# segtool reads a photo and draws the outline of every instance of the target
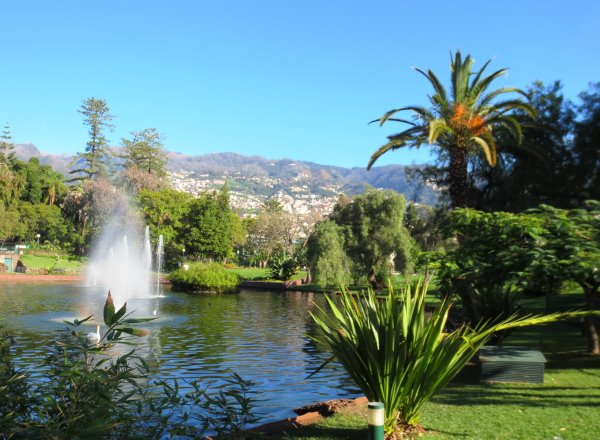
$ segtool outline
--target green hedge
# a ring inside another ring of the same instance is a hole
[[[183,267],[169,274],[169,279],[175,288],[188,291],[192,291],[216,293],[222,293],[233,292],[237,290],[240,280],[237,274],[227,271],[224,267],[219,264],[215,263],[206,264],[202,263],[191,263],[186,271]]]

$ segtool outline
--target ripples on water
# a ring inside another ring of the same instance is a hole
[[[188,380],[201,379],[203,384],[218,388],[234,371],[245,379],[254,382],[252,390],[257,392],[256,414],[265,422],[292,416],[291,409],[317,401],[358,395],[358,391],[341,367],[334,362],[312,378],[305,378],[330,356],[314,343],[309,336],[318,336],[318,330],[309,313],[318,305],[324,305],[323,295],[304,292],[278,292],[244,290],[238,295],[191,295],[174,292],[155,298],[133,298],[128,301],[128,310],[135,310],[135,317],[151,317],[156,311],[157,320],[141,326],[150,330],[150,335],[139,340],[138,353],[150,364],[152,378],[158,380],[175,378]],[[31,372],[49,352],[49,348],[64,327],[63,319],[83,318],[92,314],[101,320],[105,294],[95,289],[71,285],[40,285],[0,285],[0,321],[17,337],[18,343],[15,348],[19,365]],[[95,322],[90,322],[89,328],[83,328],[85,332],[95,330]]]

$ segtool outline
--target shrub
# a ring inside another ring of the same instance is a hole
[[[269,277],[281,281],[285,281],[289,279],[298,272],[299,266],[297,258],[292,255],[288,255],[285,251],[274,255],[269,274]]]
[[[520,318],[512,317],[498,322],[481,324],[474,327],[464,326],[448,334],[445,329],[450,307],[450,299],[444,299],[429,318],[425,320],[425,298],[428,284],[420,282],[414,286],[408,285],[401,294],[390,289],[387,298],[379,298],[372,291],[355,297],[344,291],[340,303],[327,296],[333,315],[321,311],[321,317],[312,316],[323,331],[323,340],[369,400],[383,402],[385,406],[385,430],[388,435],[399,429],[409,431],[411,426],[418,424],[421,407],[456,375],[474,355],[496,332],[513,328],[550,322],[559,319],[582,314],[572,313]]]
[[[214,293],[222,293],[233,292],[237,290],[240,281],[237,274],[227,271],[224,267],[217,263],[192,263],[187,270],[183,267],[175,271],[169,275],[169,279],[174,287],[188,291],[194,291]]]

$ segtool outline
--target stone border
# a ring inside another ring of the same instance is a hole
[[[303,412],[303,414],[282,420],[261,425],[251,429],[249,431],[262,433],[267,435],[280,433],[289,429],[299,429],[306,426],[320,422],[328,416],[336,413],[340,410],[352,406],[364,405],[368,402],[367,398],[363,396],[353,399],[340,399],[317,403],[293,410],[296,412]],[[313,411],[304,412],[310,409],[316,409]]]

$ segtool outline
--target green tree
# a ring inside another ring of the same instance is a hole
[[[26,202],[19,205],[20,221],[23,225],[21,239],[32,242],[36,240],[38,234],[40,234],[40,243],[49,242],[62,248],[69,248],[72,238],[71,230],[73,226],[62,217],[61,209],[56,206],[52,206],[39,203],[33,204]]]
[[[197,258],[224,261],[233,256],[233,235],[234,231],[232,222],[231,209],[229,205],[229,198],[228,191],[225,186],[220,192],[210,192],[202,194],[191,202],[189,211],[184,220],[186,232],[182,238],[188,254]]]
[[[154,243],[156,243],[159,235],[163,236],[164,241],[167,245],[176,244],[180,250],[182,246],[182,239],[185,234],[184,227],[184,220],[188,214],[192,198],[188,193],[181,192],[171,189],[164,188],[156,191],[144,190],[140,191],[137,198],[143,217],[144,223],[150,226]]]
[[[3,154],[4,163],[8,165],[14,158],[15,152],[14,154],[15,145],[11,141],[12,138],[9,125],[6,122],[1,136],[0,134],[0,148]]]
[[[77,245],[80,254],[85,254],[88,247],[98,235],[102,226],[111,218],[117,207],[124,209],[129,206],[127,198],[124,194],[120,192],[108,181],[103,179],[85,181],[82,186],[72,188],[65,198],[63,205],[63,215],[72,222],[76,229],[79,237]],[[133,215],[127,217],[132,221],[137,221],[137,216]]]
[[[276,199],[268,199],[268,200],[264,202],[263,207],[264,212],[271,214],[275,214],[282,213],[283,211],[283,207],[281,203]]]
[[[336,205],[330,219],[342,228],[346,253],[354,265],[355,274],[366,275],[372,286],[379,288],[389,273],[393,256],[400,252],[404,253],[411,247],[408,232],[404,226],[405,200],[403,196],[391,191],[369,189],[349,203]],[[396,267],[404,271],[405,267]]]
[[[588,201],[581,209],[563,210],[544,205],[531,213],[542,220],[545,233],[541,239],[532,250],[532,262],[528,269],[528,273],[535,278],[545,278],[567,280],[571,280],[580,285],[584,293],[584,301],[586,310],[591,311],[595,309],[597,300],[600,296],[600,201]],[[584,329],[588,342],[588,352],[600,355],[600,338],[592,316],[588,315],[584,320]]]
[[[468,157],[476,151],[482,151],[489,165],[494,166],[497,161],[497,150],[504,147],[497,143],[503,133],[505,139],[512,139],[514,145],[521,143],[521,125],[511,111],[520,110],[530,115],[534,114],[532,107],[520,99],[508,99],[496,102],[495,98],[508,93],[515,93],[526,96],[525,92],[517,88],[508,87],[487,91],[493,81],[507,72],[505,67],[487,76],[482,76],[491,59],[477,72],[472,72],[473,60],[469,55],[464,60],[459,50],[451,60],[451,92],[450,96],[435,74],[430,70],[415,69],[426,77],[433,87],[435,93],[428,98],[432,107],[408,106],[388,111],[378,120],[381,126],[390,120],[410,125],[407,129],[399,133],[388,137],[389,141],[381,147],[372,155],[368,165],[369,170],[380,156],[389,151],[404,147],[419,147],[427,143],[438,149],[441,158],[448,162],[447,177],[449,195],[453,207],[463,207],[469,205]],[[414,120],[401,119],[393,117],[397,112],[411,111],[417,116]]]
[[[600,83],[590,84],[589,90],[580,94],[581,103],[578,107],[579,115],[581,119],[576,123],[573,153],[576,157],[577,167],[573,171],[578,189],[579,200],[591,199],[600,200]]]
[[[0,241],[13,241],[23,235],[23,226],[20,220],[20,215],[18,211],[15,207],[8,207],[3,204],[0,204]]]
[[[162,178],[166,176],[166,172],[165,168],[166,162],[166,153],[164,149],[163,136],[154,128],[147,128],[143,130],[131,132],[132,139],[122,139],[122,144],[124,148],[123,158],[125,159],[124,166],[127,169],[135,166],[139,169],[158,178]]]
[[[43,185],[42,178],[43,180],[41,165],[38,158],[33,157],[27,162],[23,162],[19,161],[15,166],[16,171],[25,177],[25,185],[21,195],[21,200],[36,204],[42,202],[43,192]]]
[[[84,115],[84,125],[89,127],[88,133],[90,138],[85,147],[85,152],[77,154],[72,166],[71,174],[75,175],[71,181],[82,181],[99,177],[107,174],[107,165],[110,160],[111,155],[108,148],[108,141],[104,133],[106,129],[110,130],[114,127],[110,123],[113,118],[106,101],[92,97],[84,100],[81,107],[78,112]]]
[[[307,253],[306,257],[308,261],[311,272],[311,276],[314,284],[323,287],[330,287],[337,288],[348,285],[350,280],[350,263],[344,249],[344,238],[342,228],[329,219],[316,224],[313,232],[309,237],[306,245]]]
[[[569,207],[578,200],[582,202],[580,185],[576,183],[578,172],[573,148],[573,143],[576,115],[576,107],[561,94],[562,85],[558,80],[547,86],[538,81],[527,89],[529,100],[537,115],[535,123],[527,122],[524,113],[522,144],[517,148],[508,148],[498,152],[498,164],[493,168],[475,158],[471,163],[471,177],[473,192],[473,207],[484,210],[520,212],[544,203],[559,207]]]
[[[471,318],[474,322],[498,319],[502,315],[512,314],[510,307],[516,304],[510,296],[525,294],[549,295],[559,293],[562,282],[570,280],[580,285],[584,293],[585,308],[590,311],[594,310],[600,287],[600,202],[588,201],[582,208],[565,210],[543,205],[538,209],[519,214],[498,212],[486,213],[469,209],[461,209],[453,211],[447,232],[462,236],[463,240],[457,249],[447,254],[438,276],[442,292],[448,295],[455,294],[459,295],[467,311],[473,311]],[[593,320],[586,318],[585,327],[589,351],[593,353],[600,353],[600,343],[598,333]],[[490,307],[493,300],[496,307]]]
[[[259,265],[264,267],[271,261],[273,256],[281,251],[290,254],[294,253],[296,245],[301,241],[302,229],[299,224],[302,223],[301,217],[293,213],[284,212],[279,201],[271,199],[265,203],[264,207],[254,220],[247,222],[247,228],[248,234],[245,253],[256,258]]]

